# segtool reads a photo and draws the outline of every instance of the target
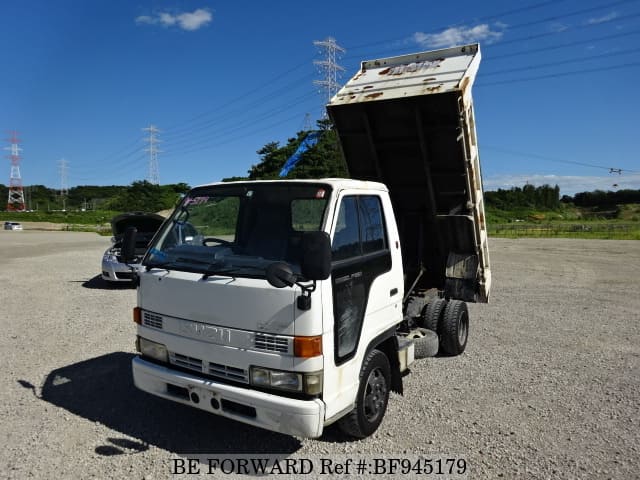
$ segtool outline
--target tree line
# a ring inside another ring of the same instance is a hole
[[[24,186],[24,194],[27,210],[52,211],[105,210],[122,212],[129,211],[149,211],[153,212],[173,208],[181,196],[191,188],[185,183],[162,185],[157,185],[144,181],[137,181],[128,186],[81,186],[71,187],[65,195],[61,195],[59,190],[49,188],[43,185]],[[0,184],[0,201],[5,202],[8,198],[8,187]]]
[[[595,207],[602,208],[609,208],[618,205],[640,203],[640,190],[625,189],[614,191],[597,190],[589,192],[580,192],[572,196],[566,195],[560,196],[560,191],[558,186],[543,185],[538,187],[531,185],[526,185],[522,187],[513,187],[509,189],[499,189],[495,191],[485,191],[485,206],[506,210],[514,208],[531,208],[553,210],[557,209],[563,204],[572,204],[577,207],[591,208]]]
[[[166,185],[155,185],[145,181],[137,181],[128,186],[78,186],[70,188],[64,197],[59,191],[40,185],[24,187],[28,210],[71,210],[158,211],[172,208],[181,196],[189,190],[189,185],[182,183]],[[640,203],[640,190],[632,190],[580,192],[573,196],[560,196],[559,186],[542,185],[537,187],[528,184],[524,186],[485,192],[485,203],[487,207],[505,210],[516,208],[530,208],[552,210],[559,209],[562,203],[571,203],[581,207],[605,207],[619,204]],[[302,154],[299,164],[286,175],[286,179],[325,178],[348,177],[348,170],[340,149],[337,134],[329,119],[318,120],[316,132],[320,132],[318,143]],[[257,151],[259,161],[248,170],[246,176],[226,177],[223,181],[270,179],[279,179],[280,170],[310,132],[300,131],[283,145],[278,142],[269,142]],[[0,202],[8,198],[8,188],[0,183]]]
[[[503,210],[522,207],[529,208],[553,210],[560,207],[560,190],[558,185],[553,186],[545,185],[537,187],[529,184],[522,187],[515,187],[508,189],[499,189],[496,191],[487,191],[484,196],[485,200],[485,204],[488,208],[493,207]]]
[[[624,190],[610,191],[597,190],[590,192],[585,192],[577,193],[571,200],[576,206],[587,207],[609,207],[622,204],[629,204],[640,203],[640,190],[622,189]]]

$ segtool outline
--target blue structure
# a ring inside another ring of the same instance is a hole
[[[317,144],[320,137],[321,132],[315,131],[308,134],[301,143],[295,152],[286,162],[279,174],[280,177],[285,177],[297,164],[300,161],[302,154]]]

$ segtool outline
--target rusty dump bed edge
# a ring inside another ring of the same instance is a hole
[[[491,280],[481,177],[471,89],[480,61],[479,44],[471,44],[447,49],[363,62],[360,70],[333,98],[327,108],[338,134],[342,151],[352,178],[378,181],[388,185],[400,232],[407,289],[418,278],[417,289],[440,288],[447,297],[480,302],[488,302]]]

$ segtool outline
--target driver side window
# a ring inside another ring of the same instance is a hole
[[[339,211],[332,246],[332,261],[343,260],[361,255],[360,232],[358,217],[358,206],[356,196],[343,198]]]

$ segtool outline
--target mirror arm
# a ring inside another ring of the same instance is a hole
[[[317,281],[313,280],[311,285],[305,285],[299,282],[296,282],[296,285],[302,289],[302,294],[297,299],[297,305],[298,309],[303,310],[310,310],[311,306],[311,293],[316,290],[316,282]]]

